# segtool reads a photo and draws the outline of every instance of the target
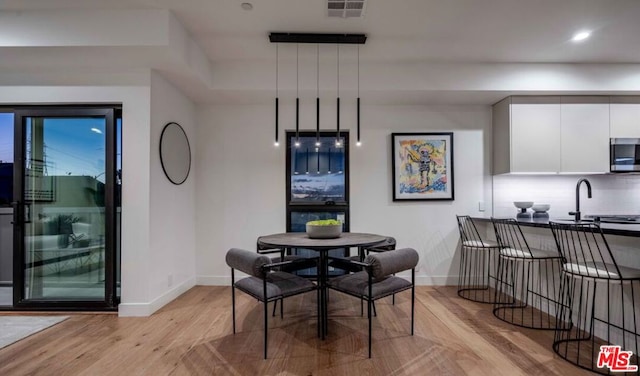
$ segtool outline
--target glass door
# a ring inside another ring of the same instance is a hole
[[[116,133],[113,108],[74,109],[16,110],[15,115],[16,145],[15,156],[16,171],[20,176],[14,180],[14,255],[15,261],[14,306],[19,307],[41,307],[85,309],[116,306],[114,268],[115,233]]]
[[[13,200],[13,173],[14,145],[14,116],[12,112],[4,112],[0,111],[0,308],[13,306],[13,213],[13,208],[11,204]]]

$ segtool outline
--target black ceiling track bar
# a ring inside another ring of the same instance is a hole
[[[365,44],[367,37],[363,34],[327,34],[305,33],[270,33],[269,38],[271,43],[310,43],[314,44],[318,43],[335,44]]]

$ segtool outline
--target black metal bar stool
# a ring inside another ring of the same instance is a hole
[[[493,312],[496,317],[511,324],[527,328],[552,330],[556,328],[556,314],[558,310],[560,283],[560,255],[556,252],[531,248],[525,238],[519,225],[515,219],[492,219],[500,249],[495,301]]]
[[[553,350],[562,358],[580,367],[602,374],[609,374],[615,370],[611,368],[619,359],[610,354],[599,357],[600,347],[608,345],[621,346],[620,351],[632,351],[632,355],[628,364],[638,365],[639,336],[638,327],[639,314],[635,302],[635,297],[640,291],[640,270],[618,265],[599,226],[592,223],[558,223],[550,222],[551,228],[559,250],[563,258],[561,288],[563,303],[557,319],[574,323],[570,331],[555,331]]]
[[[458,295],[463,298],[469,300],[482,303],[493,303],[495,296],[494,290],[490,287],[495,286],[495,273],[498,257],[499,245],[495,242],[483,240],[473,222],[470,216],[456,216],[460,233],[461,241],[461,254],[458,285]]]

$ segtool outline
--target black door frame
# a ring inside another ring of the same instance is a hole
[[[322,212],[345,212],[345,226],[344,231],[350,232],[350,211],[349,188],[349,134],[348,130],[340,131],[340,137],[344,138],[343,146],[345,155],[343,173],[345,177],[345,201],[332,203],[330,205],[325,202],[291,202],[291,155],[290,150],[294,147],[291,142],[292,137],[295,136],[296,132],[287,130],[286,134],[286,227],[287,231],[291,231],[291,213],[295,211]],[[316,131],[299,131],[299,137],[316,137]],[[320,131],[320,137],[332,137],[336,136],[336,132],[332,131]]]
[[[13,106],[14,120],[14,245],[13,307],[8,307],[15,310],[71,310],[75,311],[92,310],[116,310],[118,303],[116,297],[116,267],[115,263],[116,241],[116,204],[115,200],[116,178],[116,120],[115,113],[122,105],[108,105],[80,106]],[[79,299],[75,300],[57,300],[53,299],[39,300],[24,300],[25,271],[24,258],[25,253],[23,236],[25,232],[24,213],[25,159],[24,150],[26,139],[24,119],[27,117],[102,117],[106,118],[105,183],[105,252],[104,259],[105,275],[105,291],[104,300]]]

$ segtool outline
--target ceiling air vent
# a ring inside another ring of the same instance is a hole
[[[327,13],[329,17],[352,18],[357,17],[363,17],[364,13],[365,4],[365,0],[328,0],[327,5]]]

